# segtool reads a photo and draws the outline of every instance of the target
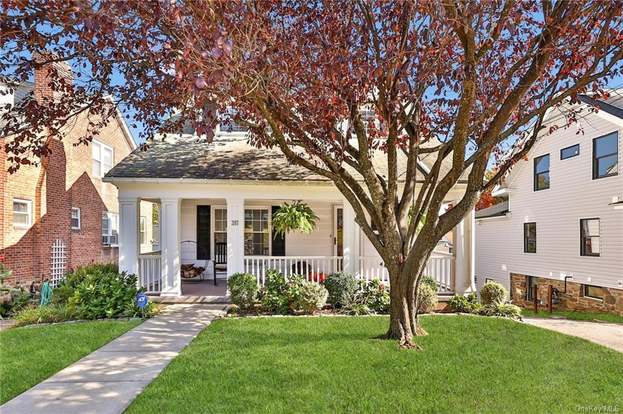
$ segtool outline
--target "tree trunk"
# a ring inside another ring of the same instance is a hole
[[[398,339],[401,348],[414,348],[419,350],[423,349],[415,342],[414,337],[426,335],[426,332],[419,326],[417,318],[417,288],[415,284],[416,278],[408,277],[409,273],[404,270],[400,271],[388,268],[390,279],[390,325],[385,337],[389,339]]]

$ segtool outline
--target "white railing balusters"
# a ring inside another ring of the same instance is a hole
[[[148,254],[144,255],[139,255],[138,264],[138,278],[137,282],[139,286],[145,288],[147,294],[151,294],[160,293],[162,288],[161,273],[161,260],[160,255]]]

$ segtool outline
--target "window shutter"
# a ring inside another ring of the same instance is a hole
[[[277,235],[274,229],[272,231],[272,249],[271,256],[285,256],[285,235]],[[279,208],[279,206],[272,206],[271,211],[271,217]]]

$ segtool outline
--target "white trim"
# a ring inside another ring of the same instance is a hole
[[[31,227],[33,223],[33,219],[32,200],[16,198],[13,198],[12,203],[13,227],[17,229],[27,229]],[[28,219],[28,224],[15,223],[15,215],[16,213],[14,209],[13,203],[25,203],[27,206],[27,213],[19,212],[16,214],[21,215],[26,214]]]
[[[220,231],[219,233],[224,233],[227,239],[227,229],[229,221],[229,216],[227,213],[227,205],[211,205],[211,221],[210,228],[211,232],[210,237],[210,259],[215,260],[215,232],[216,234],[215,227],[215,222],[216,210],[225,210],[227,216],[226,225],[226,229],[224,232]]]
[[[72,230],[81,230],[81,212],[80,208],[76,207],[71,207],[71,213],[70,222],[70,226]],[[72,216],[75,210],[76,211],[78,212],[77,218],[78,222],[78,226],[76,227],[73,226],[73,220],[76,218]]]

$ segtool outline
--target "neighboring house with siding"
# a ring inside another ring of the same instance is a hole
[[[539,140],[524,161],[520,161],[507,176],[498,194],[505,194],[508,201],[476,212],[476,277],[479,288],[489,279],[497,281],[509,288],[514,303],[533,307],[535,285],[537,290],[536,301],[543,307],[549,303],[549,286],[552,286],[554,308],[606,311],[623,314],[623,172],[621,168],[623,147],[623,90],[615,90],[607,101],[599,101],[583,96],[578,123],[566,128],[561,128]],[[564,121],[550,115],[546,126],[559,124]]]
[[[12,137],[0,137],[0,193],[2,201],[0,215],[0,255],[4,264],[13,271],[12,277],[6,282],[26,285],[46,279],[59,280],[69,270],[78,266],[96,262],[116,262],[118,258],[117,236],[118,226],[118,210],[117,189],[112,185],[102,181],[103,176],[120,160],[130,153],[136,146],[120,114],[101,130],[97,138],[89,145],[74,145],[84,133],[88,124],[87,113],[76,117],[63,131],[64,135],[62,141],[52,137],[48,143],[52,153],[36,165],[23,165],[13,175],[6,172],[9,166],[4,144]],[[0,95],[3,104],[13,104],[32,93],[35,98],[52,95],[46,80],[45,67],[35,73],[34,82],[26,82],[11,90],[5,86],[9,94]],[[58,67],[68,76],[72,76],[67,66]]]
[[[200,141],[189,131],[152,142],[146,151],[135,151],[123,160],[106,175],[105,181],[115,184],[119,190],[120,210],[120,266],[122,270],[138,274],[141,285],[151,294],[165,296],[206,296],[219,298],[226,294],[226,278],[237,272],[251,272],[262,285],[268,269],[277,269],[287,274],[300,273],[316,281],[329,273],[345,270],[365,279],[378,278],[387,281],[387,273],[381,258],[355,222],[353,210],[332,182],[288,161],[278,149],[257,148],[248,144],[244,128],[230,126],[227,130],[217,129],[214,141],[210,144]],[[426,273],[436,278],[442,294],[462,293],[473,289],[473,212],[444,238],[431,259]],[[309,234],[292,232],[280,237],[272,229],[272,214],[284,203],[296,200],[307,203],[318,217],[316,228]],[[460,199],[466,182],[462,179],[446,200],[446,206]],[[183,265],[205,268],[200,276],[185,277],[179,268]],[[373,160],[382,172],[384,153],[376,150]],[[428,171],[433,162],[422,157],[418,168]],[[399,172],[404,173],[406,165],[400,165]],[[152,242],[147,234],[156,234]]]

